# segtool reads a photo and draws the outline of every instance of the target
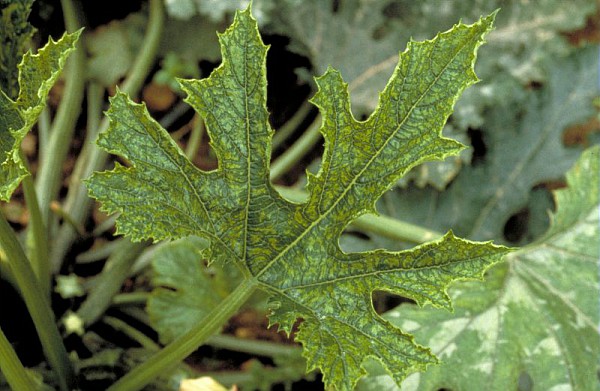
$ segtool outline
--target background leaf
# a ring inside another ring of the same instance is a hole
[[[563,141],[566,130],[573,125],[584,123],[594,116],[593,98],[598,95],[598,87],[592,80],[598,80],[598,56],[596,47],[590,46],[576,51],[570,56],[550,64],[547,79],[541,88],[525,91],[519,98],[515,97],[486,111],[485,125],[478,134],[485,144],[485,154],[477,158],[472,165],[464,167],[448,189],[443,192],[430,188],[418,189],[413,186],[405,189],[397,189],[392,193],[386,195],[378,207],[380,211],[440,231],[451,228],[459,235],[479,240],[504,238],[515,244],[524,244],[539,236],[545,229],[547,218],[546,209],[552,207],[552,203],[543,184],[558,182],[582,151],[578,146],[566,146]],[[365,243],[371,246],[386,244],[385,240],[373,237],[373,243]],[[512,221],[517,226],[507,228]],[[508,232],[513,236],[505,237],[504,232]],[[513,220],[522,215],[522,220]]]
[[[430,345],[443,361],[441,365],[407,379],[402,389],[435,390],[442,388],[457,390],[485,389],[496,390],[514,390],[520,386],[543,390],[555,389],[592,390],[600,386],[597,376],[600,352],[600,338],[597,326],[600,320],[598,301],[600,290],[598,258],[600,258],[599,193],[600,148],[597,146],[586,151],[567,175],[568,188],[555,192],[557,210],[552,216],[552,226],[540,240],[509,255],[508,262],[487,271],[486,284],[458,283],[451,291],[455,307],[454,314],[433,309],[418,309],[412,305],[402,305],[386,314],[386,318],[396,325],[415,333],[417,340]],[[359,390],[374,390],[372,384],[387,385],[389,389],[397,389],[382,372],[372,368],[377,380],[375,384],[368,379],[361,383]]]

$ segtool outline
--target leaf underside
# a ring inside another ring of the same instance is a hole
[[[4,91],[0,91],[0,200],[7,201],[28,171],[20,156],[20,145],[27,132],[32,128],[45,105],[46,98],[52,86],[58,77],[69,54],[74,48],[79,36],[80,32],[65,34],[59,41],[55,42],[51,39],[44,48],[40,49],[35,55],[30,52],[26,53],[18,67],[18,82],[20,89],[15,102]]]
[[[212,261],[234,262],[272,296],[270,321],[289,333],[298,318],[304,319],[296,338],[302,342],[309,369],[318,368],[323,372],[325,384],[349,391],[363,373],[362,361],[370,355],[381,361],[398,381],[438,359],[408,335],[376,315],[370,298],[374,290],[384,290],[411,298],[421,305],[428,303],[448,309],[452,308],[445,290],[452,280],[481,278],[483,271],[510,250],[503,247],[461,240],[450,233],[440,240],[403,252],[378,251],[346,254],[338,246],[338,237],[350,222],[362,214],[375,211],[374,202],[409,169],[422,162],[441,159],[459,152],[463,145],[441,136],[441,129],[461,91],[478,80],[473,70],[476,51],[493,22],[494,13],[469,26],[462,24],[428,42],[410,42],[385,90],[381,93],[378,107],[366,121],[356,121],[351,114],[347,86],[337,71],[330,69],[316,80],[319,88],[312,101],[321,111],[325,151],[319,173],[308,177],[309,200],[299,205],[283,199],[268,182],[272,130],[269,125],[266,104],[265,58],[267,52],[249,10],[237,13],[233,25],[219,37],[224,61],[206,80],[180,80],[181,87],[188,95],[186,101],[204,118],[220,167],[207,173],[193,166],[163,128],[151,119],[144,106],[134,103],[120,92],[113,96],[108,114],[111,127],[98,138],[99,146],[128,160],[130,168],[117,164],[114,170],[96,174],[87,182],[91,195],[102,202],[103,210],[122,213],[117,221],[118,231],[138,241],[146,238],[171,239],[195,234],[211,241],[205,256]]]

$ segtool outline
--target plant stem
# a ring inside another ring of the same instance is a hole
[[[61,390],[67,391],[72,383],[74,378],[70,361],[58,330],[56,326],[54,316],[47,298],[41,291],[34,273],[19,241],[4,215],[0,212],[0,245],[8,258],[13,274],[38,334],[45,354],[51,366],[55,371]]]
[[[88,196],[86,187],[82,184],[82,179],[90,176],[92,172],[102,170],[105,164],[108,155],[94,144],[97,134],[107,129],[109,121],[105,117],[98,128],[88,129],[83,154],[84,158],[77,159],[75,169],[76,175],[72,176],[65,204],[65,208],[75,221],[82,225],[86,220],[93,202]],[[121,87],[122,91],[131,95],[137,95],[145,79],[151,70],[159,45],[164,23],[163,0],[151,0],[148,27],[146,34],[138,55],[127,78]],[[59,231],[53,246],[51,257],[51,265],[54,270],[58,270],[66,253],[77,236],[77,232],[71,227],[67,225],[62,225]]]
[[[49,249],[46,226],[40,210],[33,180],[31,175],[27,175],[22,181],[23,191],[30,218],[29,223],[29,230],[28,243],[30,244],[31,252],[30,260],[35,274],[40,285],[40,288],[46,297],[50,298],[50,282],[51,276],[48,258]],[[26,161],[24,157],[22,161]]]
[[[424,243],[444,236],[439,232],[415,225],[390,217],[382,215],[367,214],[361,216],[352,222],[352,226],[393,239],[418,244]],[[276,186],[276,188],[281,195],[290,200],[296,202],[302,202],[306,201],[308,194],[304,191],[288,187]]]
[[[112,302],[112,306],[116,306],[137,305],[144,306],[146,303],[150,295],[150,292],[134,292],[132,293],[126,293],[115,295]]]
[[[128,240],[121,241],[119,246],[111,255],[108,259],[103,270],[99,276],[96,284],[77,312],[77,314],[83,321],[86,326],[93,324],[100,318],[111,304],[113,298],[119,291],[128,274],[131,267],[143,250],[150,242],[143,242],[135,243]]]
[[[85,252],[78,254],[75,259],[75,263],[81,264],[90,263],[106,259],[115,251],[120,247],[122,241],[126,240],[123,236],[113,241],[108,242],[104,244],[98,248],[92,248]]]
[[[79,114],[83,100],[85,85],[85,72],[86,58],[82,36],[77,44],[77,48],[67,61],[65,91],[50,131],[47,148],[44,152],[37,179],[37,186],[40,209],[45,226],[50,229],[49,218],[49,203],[57,197],[60,186],[62,174],[62,166],[66,158]],[[61,0],[63,14],[67,31],[72,32],[79,30],[82,26],[80,13],[75,4],[70,0]]]
[[[50,111],[47,105],[42,111],[38,120],[38,127],[37,125],[38,133],[38,160],[42,162],[45,158],[45,152],[47,148],[49,136],[49,131],[51,124],[51,120]]]
[[[130,95],[136,95],[141,89],[146,78],[152,69],[157,52],[163,30],[165,17],[163,1],[159,0],[150,0],[150,6],[148,26],[145,37],[136,60],[132,66],[128,76],[120,87],[121,91]]]
[[[29,375],[16,354],[10,343],[1,329],[0,330],[0,370],[6,379],[10,388],[15,391],[28,391],[37,389],[37,386],[33,380]]]
[[[206,342],[205,344],[218,348],[255,355],[268,357],[294,355],[300,355],[301,347],[294,345],[287,345],[271,342],[254,340],[239,338],[228,335],[220,334],[222,335],[212,335]]]
[[[19,289],[15,280],[12,272],[10,268],[9,264],[7,260],[1,256],[3,254],[0,254],[0,279],[5,281],[12,285],[17,292]]]
[[[197,153],[201,143],[204,132],[204,123],[201,117],[197,114],[193,118],[192,130],[186,148],[185,153],[189,160],[193,160]]]
[[[161,119],[159,122],[163,128],[167,129],[171,126],[182,116],[187,112],[192,109],[186,101],[180,101],[167,113]]]
[[[226,322],[232,316],[236,313],[239,309],[250,297],[257,288],[257,279],[247,279],[242,282],[222,303],[185,334],[178,338],[141,365],[134,369],[110,387],[108,391],[131,391],[140,389],[166,370],[171,368],[190,354],[200,346]]]
[[[275,150],[294,132],[310,113],[314,106],[310,102],[306,101],[302,105],[296,112],[274,135],[272,139],[272,150]]]
[[[277,159],[272,163],[270,173],[271,181],[275,181],[282,177],[287,172],[302,159],[302,157],[312,150],[315,145],[321,138],[321,133],[319,132],[320,124],[320,115],[318,115],[316,119],[298,140]]]
[[[102,318],[102,322],[108,325],[115,330],[122,332],[135,341],[141,346],[147,350],[155,352],[160,350],[160,346],[147,336],[146,335],[122,320],[111,316],[106,316]]]

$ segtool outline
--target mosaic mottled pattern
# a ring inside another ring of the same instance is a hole
[[[487,266],[498,261],[509,250],[489,243],[476,243],[456,238],[451,232],[441,239],[404,252],[379,251],[346,254],[338,247],[338,236],[354,218],[374,210],[375,200],[411,168],[420,163],[456,154],[464,147],[460,143],[441,137],[440,132],[462,90],[478,80],[473,70],[477,49],[492,26],[494,14],[472,25],[459,24],[428,42],[410,42],[385,90],[381,93],[378,107],[366,121],[356,121],[351,114],[347,87],[338,71],[330,69],[317,80],[318,91],[311,101],[321,110],[325,150],[320,173],[308,177],[309,200],[297,205],[280,197],[268,180],[272,132],[266,107],[265,46],[261,40],[254,20],[248,10],[238,13],[232,26],[220,36],[223,62],[208,79],[180,81],[189,104],[204,117],[220,168],[207,173],[193,166],[161,126],[150,118],[145,108],[119,92],[111,101],[109,130],[99,137],[99,146],[130,161],[130,168],[119,165],[111,172],[97,173],[87,182],[92,196],[101,201],[105,211],[120,212],[117,231],[138,240],[149,238],[157,240],[199,235],[212,243],[205,255],[213,261],[235,262],[246,278],[254,279],[272,296],[270,321],[289,333],[297,318],[304,319],[297,338],[304,346],[309,369],[320,368],[327,386],[350,390],[363,373],[361,366],[367,356],[377,357],[397,380],[438,360],[428,349],[414,343],[413,338],[377,316],[372,307],[371,295],[374,290],[385,290],[440,307],[452,308],[445,289],[452,280],[480,278]]]
[[[51,39],[45,47],[39,50],[37,54],[26,53],[18,67],[18,75],[19,93],[15,102],[4,91],[0,91],[0,200],[7,201],[22,179],[28,172],[20,156],[20,148],[21,142],[29,130],[33,127],[45,105],[47,95],[60,73],[69,54],[74,48],[81,32],[66,34],[56,43]]]

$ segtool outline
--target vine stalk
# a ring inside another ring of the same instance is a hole
[[[11,389],[15,391],[24,391],[35,390],[37,386],[28,374],[2,330],[0,328],[0,370],[5,377]]]
[[[54,318],[47,296],[42,292],[32,268],[15,233],[2,213],[0,213],[0,246],[7,256],[12,273],[30,314],[39,337],[45,354],[51,366],[54,370],[61,390],[68,391],[73,382],[74,376],[72,367]]]
[[[231,316],[233,316],[250,297],[257,288],[258,281],[252,278],[245,280],[226,298],[214,309],[189,331],[175,340],[142,364],[134,369],[110,387],[107,391],[126,391],[139,390],[163,372],[170,369],[194,351],[223,326]]]

